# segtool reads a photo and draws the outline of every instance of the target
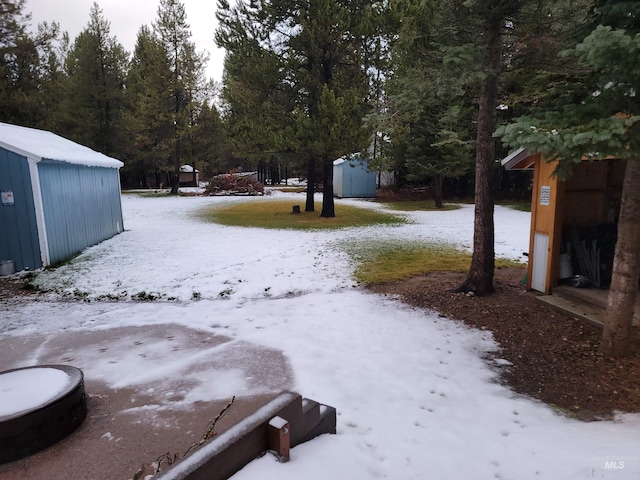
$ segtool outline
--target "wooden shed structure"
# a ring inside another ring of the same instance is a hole
[[[2,201],[0,205],[0,260],[7,262],[12,261],[16,271],[39,268],[55,264],[70,258],[87,247],[109,238],[123,231],[119,169],[124,165],[120,161],[97,152],[47,131],[0,123],[0,189]]]
[[[333,176],[334,196],[341,198],[376,198],[376,190],[377,176],[376,172],[368,170],[368,161],[357,157],[350,158],[344,157],[334,161],[333,166]]]
[[[581,161],[575,164],[570,176],[564,181],[553,175],[557,162],[546,162],[540,154],[531,154],[521,149],[502,160],[502,165],[508,169],[533,170],[531,221],[527,288],[548,294],[564,280],[583,281],[597,288],[607,288],[610,284],[617,231],[617,224],[624,173],[624,160]]]

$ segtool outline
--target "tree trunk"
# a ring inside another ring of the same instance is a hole
[[[333,160],[329,159],[324,159],[323,164],[323,198],[322,209],[320,217],[329,218],[335,217],[334,195],[333,180]]]
[[[314,212],[315,210],[314,200],[315,186],[315,157],[310,157],[307,164],[307,180],[306,199],[305,212]]]
[[[630,354],[632,349],[632,324],[640,274],[640,159],[629,159],[626,163],[618,225],[618,236],[616,244],[611,285],[609,292],[601,346],[601,351],[608,355],[621,357]]]
[[[492,20],[485,29],[488,60],[490,65],[483,83],[479,100],[477,135],[475,175],[475,201],[473,255],[469,273],[465,281],[456,291],[463,292],[472,292],[478,295],[487,295],[494,292],[493,282],[495,253],[494,248],[494,224],[493,171],[495,159],[495,140],[493,136],[496,126],[496,110],[498,99],[498,81],[500,65],[500,42],[501,20]]]
[[[436,174],[434,180],[434,199],[436,208],[440,209],[443,208],[443,176],[440,174]]]
[[[178,170],[173,173],[171,180],[171,187],[170,194],[173,195],[177,195],[179,192],[180,175],[180,171],[178,167]]]
[[[174,131],[174,159],[173,157],[174,164],[174,175],[172,179],[171,188],[170,195],[176,195],[179,193],[180,173],[180,168],[181,164],[180,157],[180,142],[179,133],[177,125],[177,122],[175,122]]]

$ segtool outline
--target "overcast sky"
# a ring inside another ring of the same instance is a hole
[[[103,11],[104,16],[110,23],[111,35],[116,37],[128,52],[133,52],[138,31],[143,24],[150,25],[156,19],[159,0],[99,0],[98,3]],[[182,0],[187,16],[187,20],[191,28],[192,38],[199,50],[209,51],[210,57],[206,73],[208,77],[220,81],[222,76],[224,51],[217,48],[213,40],[216,23],[215,16],[216,4],[215,0]],[[87,25],[93,0],[27,0],[24,12],[32,14],[34,28],[39,23],[45,21],[57,21],[60,25],[62,30],[68,32],[72,42]]]

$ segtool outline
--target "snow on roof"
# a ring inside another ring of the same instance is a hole
[[[29,128],[4,123],[0,123],[0,146],[17,154],[40,161],[44,159],[89,166],[119,168],[125,165],[120,161],[110,157],[48,131]]]
[[[194,170],[193,166],[185,164],[180,167],[180,172],[185,173],[193,173],[194,171]],[[196,169],[196,173],[199,173],[199,170]]]
[[[362,158],[357,154],[352,154],[350,155],[344,156],[334,160],[333,165],[340,165],[346,162],[349,162],[353,164],[362,164],[367,162],[366,160]]]

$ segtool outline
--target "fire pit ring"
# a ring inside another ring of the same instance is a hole
[[[65,365],[43,365],[14,369],[0,372],[0,464],[7,463],[43,450],[64,438],[74,431],[84,420],[87,412],[83,373],[80,369]]]

